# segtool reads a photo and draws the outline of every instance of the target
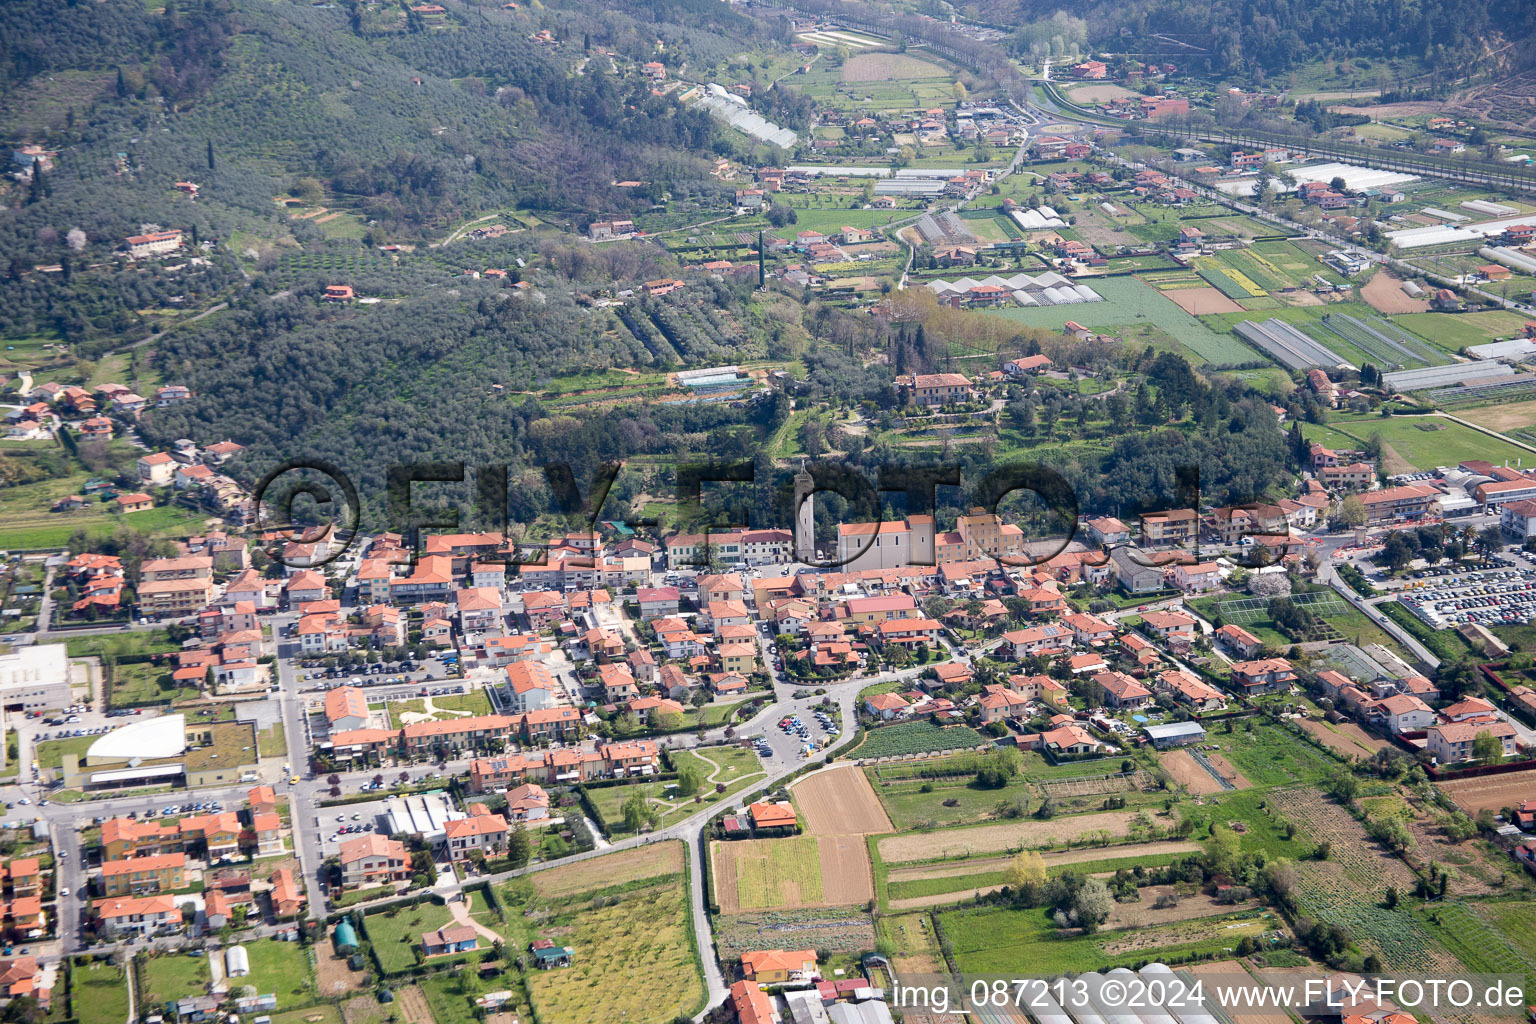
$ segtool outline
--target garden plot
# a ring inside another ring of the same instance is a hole
[[[765,949],[815,949],[835,954],[860,952],[872,949],[875,941],[874,928],[869,915],[853,907],[755,912],[720,916],[716,922],[716,944],[722,960],[740,956],[743,951]]]
[[[1367,838],[1362,827],[1346,810],[1307,786],[1273,791],[1271,798],[1279,812],[1315,841],[1329,843],[1330,859],[1298,861],[1295,897],[1299,908],[1308,915],[1349,928],[1357,944],[1378,954],[1390,970],[1444,978],[1464,969],[1454,956],[1438,948],[1430,935],[1405,906],[1388,909],[1382,899],[1387,886],[1396,886],[1400,892],[1412,892],[1418,877],[1398,858]]]

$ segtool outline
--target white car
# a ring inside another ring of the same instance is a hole
[[[67,887],[59,889],[58,894],[61,897],[67,897],[70,895],[70,891]]]

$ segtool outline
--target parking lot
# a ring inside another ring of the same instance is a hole
[[[386,800],[380,800],[318,808],[310,824],[320,836],[323,857],[329,857],[337,854],[341,843],[369,834],[389,834],[385,812]],[[392,782],[396,773],[388,773],[385,778]]]
[[[803,710],[794,710],[775,723],[764,735],[752,737],[755,750],[763,760],[789,763],[807,755],[807,748],[815,748],[830,740],[835,740],[839,734],[835,718],[826,715],[818,709],[808,706]]]
[[[1536,570],[1506,568],[1472,573],[1459,573],[1428,577],[1423,584],[1399,593],[1399,600],[1435,628],[1445,628],[1465,623],[1488,625],[1523,624],[1536,617]]]

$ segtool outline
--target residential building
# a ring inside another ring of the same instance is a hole
[[[1440,764],[1453,764],[1471,759],[1474,755],[1474,743],[1478,735],[1487,733],[1500,740],[1504,757],[1512,756],[1516,751],[1516,731],[1510,723],[1503,721],[1488,722],[1446,722],[1428,725],[1426,732],[1426,749]]]
[[[177,852],[103,862],[101,870],[101,886],[104,896],[136,895],[184,888],[185,855]]]
[[[786,951],[782,950],[745,951],[741,955],[742,971],[747,980],[760,984],[799,984],[814,980],[817,976],[817,956],[813,950]]]
[[[973,394],[971,381],[960,373],[940,373],[902,376],[896,379],[896,387],[916,405],[934,407],[967,401]]]
[[[491,813],[484,804],[472,804],[467,817],[450,820],[444,823],[445,843],[452,861],[459,862],[468,859],[472,851],[479,851],[489,858],[500,854],[505,847],[509,827],[508,822],[502,815]]]
[[[342,686],[327,692],[324,702],[324,711],[333,732],[346,732],[365,728],[369,721],[366,693],[360,688],[352,686]]]
[[[1140,518],[1143,544],[1152,547],[1181,546],[1195,541],[1200,519],[1194,509],[1174,509],[1160,512],[1142,514]]]
[[[339,860],[342,872],[342,886],[348,888],[405,880],[411,875],[410,859],[402,842],[375,834],[369,834],[342,842],[339,851]]]
[[[148,936],[171,933],[180,929],[183,914],[173,895],[163,894],[140,897],[117,897],[92,901],[92,912],[101,923],[103,933],[110,936]]]
[[[1283,658],[1271,658],[1235,663],[1231,667],[1231,682],[1250,696],[1260,694],[1288,691],[1296,680],[1296,674],[1290,662]]]

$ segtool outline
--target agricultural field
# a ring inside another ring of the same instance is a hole
[[[928,109],[935,106],[949,107],[954,105],[954,72],[943,65],[907,54],[877,52],[854,54],[838,68],[825,59],[816,63],[808,73],[785,78],[783,85],[805,94],[821,106],[833,109],[870,111],[877,113],[901,114]]]
[[[941,727],[925,722],[914,722],[881,727],[870,730],[863,742],[853,753],[862,759],[937,752],[982,746],[987,742],[980,734],[966,727]]]
[[[507,920],[490,925],[506,936],[508,949],[523,949],[530,940],[545,936],[578,951],[572,968],[530,972],[527,981],[530,1001],[539,1020],[593,1020],[597,1019],[668,1020],[681,1013],[694,1014],[703,1007],[704,987],[692,940],[682,844],[671,842],[616,853],[543,871],[499,888]]]
[[[728,841],[711,844],[712,872],[716,902],[724,913],[731,914],[746,910],[782,909],[825,905],[818,839],[812,836],[802,835],[782,838]]]
[[[1245,909],[1224,917],[1155,923],[1157,912],[1146,907],[1148,920],[1131,927],[1082,936],[1077,929],[1058,930],[1046,910],[976,909],[955,911],[939,915],[938,922],[953,949],[956,968],[963,973],[1029,977],[1138,965],[1154,959],[1177,959],[1203,953],[1220,953],[1245,936],[1257,939],[1286,927],[1273,911]]]
[[[856,907],[841,907],[752,912],[720,916],[715,919],[716,942],[722,959],[736,957],[746,950],[779,948],[824,950],[836,954],[866,952],[874,947],[875,934],[870,915]]]
[[[1442,313],[1421,313],[1404,315],[1394,318],[1400,325],[1449,352],[1459,354],[1464,347],[1520,336],[1526,319],[1517,312],[1495,311],[1454,314]]]
[[[1195,362],[1223,365],[1246,365],[1265,361],[1261,355],[1235,337],[1214,331],[1148,284],[1134,276],[1096,280],[1091,285],[1103,298],[1104,302],[1073,307],[1072,318],[1092,331],[1114,335],[1122,328],[1150,324],[1178,340]],[[1011,307],[988,312],[1029,326],[1059,330],[1066,316],[1061,309]]]
[[[1111,811],[1045,820],[1025,819],[924,833],[910,833],[882,838],[876,842],[878,851],[884,863],[894,864],[1013,852],[1023,849],[1053,849],[1059,845],[1070,848],[1076,845],[1107,845],[1108,840],[1126,835],[1135,811]]]
[[[943,861],[886,870],[884,891],[889,909],[901,910],[952,903],[974,892],[989,892],[1007,884],[1011,855]],[[1120,869],[1161,867],[1198,850],[1198,844],[1185,841],[1162,841],[1109,847],[1097,847],[1052,852],[1042,856],[1047,870],[1052,876],[1069,870],[1083,874],[1111,874]]]
[[[1387,886],[1396,886],[1400,892],[1411,892],[1417,878],[1402,861],[1366,838],[1362,826],[1343,809],[1312,789],[1298,787],[1273,791],[1270,797],[1280,812],[1314,842],[1328,842],[1330,859],[1301,861],[1297,865],[1296,903],[1304,913],[1349,927],[1356,944],[1377,954],[1390,970],[1436,975],[1464,969],[1454,956],[1439,949],[1413,912],[1404,905],[1389,910],[1381,899]]]
[[[1522,778],[1522,773],[1456,779],[1434,784],[1466,813],[1475,816],[1477,812],[1486,809],[1499,813],[1505,808],[1515,806],[1532,795],[1532,782],[1527,778]]]
[[[892,831],[891,824],[863,773],[854,765],[844,764],[835,768],[810,775],[797,783],[792,790],[792,797],[802,817],[802,825],[808,833],[819,835],[865,835]]]
[[[1335,752],[1344,757],[1373,757],[1376,751],[1390,745],[1386,741],[1371,736],[1353,722],[1330,723],[1319,718],[1306,718],[1299,723],[1307,732],[1321,741]]]

